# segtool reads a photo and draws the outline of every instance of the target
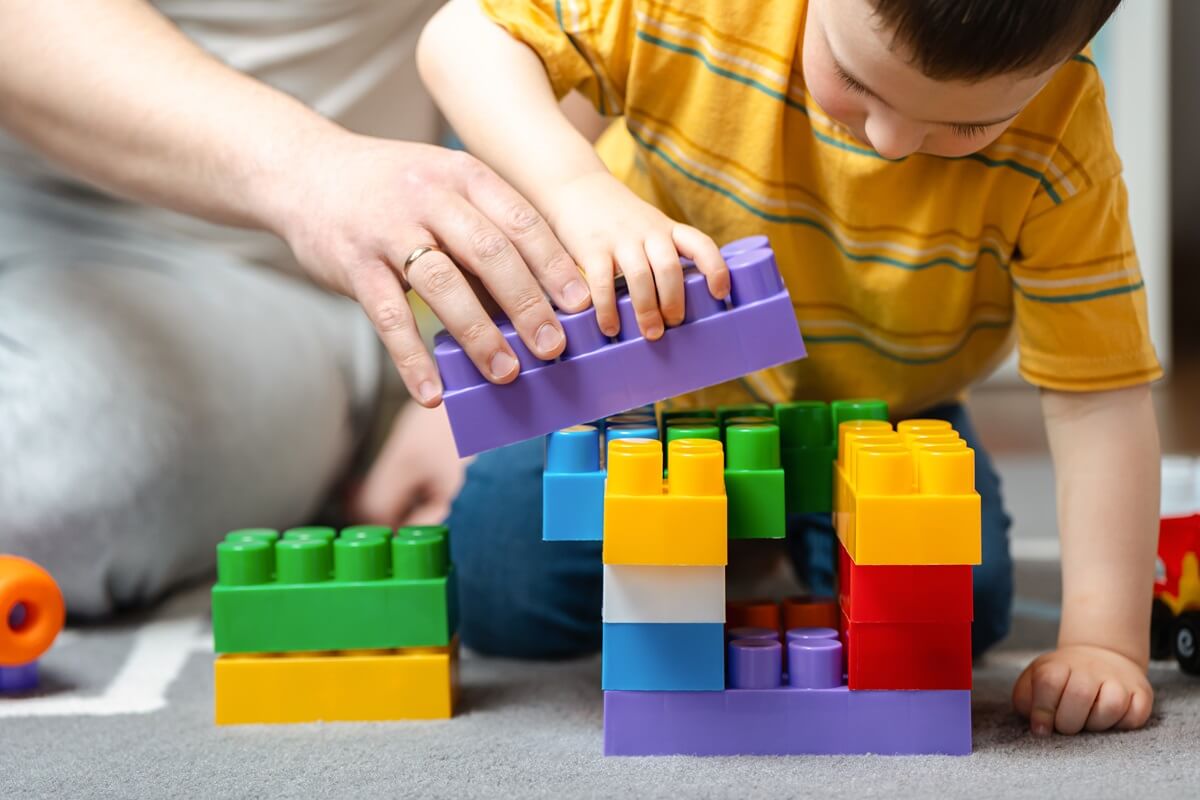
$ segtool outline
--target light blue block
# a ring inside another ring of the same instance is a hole
[[[602,688],[607,690],[662,691],[722,691],[725,687],[725,656],[724,625],[720,623],[603,623]]]
[[[543,473],[543,541],[602,541],[605,473],[600,471],[585,473],[552,473],[548,471]]]

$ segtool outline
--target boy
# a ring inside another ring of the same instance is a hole
[[[1063,562],[1063,612],[1058,649],[1037,659],[1018,679],[1013,702],[1038,735],[1143,726],[1150,714],[1153,694],[1145,676],[1158,499],[1159,449],[1148,385],[1161,375],[1147,332],[1144,291],[1130,237],[1123,186],[1096,67],[1081,50],[1114,11],[1120,0],[1047,0],[1033,5],[992,0],[563,0],[457,0],[427,27],[418,57],[425,79],[465,142],[536,204],[589,279],[601,329],[614,334],[613,276],[624,272],[644,335],[654,339],[683,318],[680,254],[694,259],[716,297],[728,292],[728,274],[707,231],[721,242],[759,231],[770,235],[810,348],[810,359],[701,393],[700,402],[882,395],[899,417],[950,403],[1005,356],[1015,329],[1024,378],[1042,388],[1045,420],[1056,469]],[[980,453],[979,482],[984,501],[984,563],[976,575],[977,652],[1004,634],[1012,588],[1005,519],[986,454]],[[625,117],[599,144],[603,162],[556,108],[556,98],[573,89],[588,95],[601,113]],[[824,546],[810,544],[810,559],[829,559],[828,531]],[[960,408],[941,408],[974,438]]]

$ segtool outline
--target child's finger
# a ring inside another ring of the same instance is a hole
[[[1063,693],[1071,674],[1070,667],[1063,663],[1051,661],[1046,661],[1034,666],[1032,673],[1032,700],[1030,714],[1031,731],[1037,736],[1050,736],[1055,728],[1055,717]]]
[[[615,254],[618,266],[624,275],[640,330],[645,338],[652,341],[659,339],[663,335],[664,327],[653,276],[642,243],[637,243],[621,245]]]
[[[645,252],[652,271],[658,296],[660,310],[667,325],[672,326],[682,323],[685,311],[685,301],[683,289],[683,272],[678,253],[673,242],[665,236],[650,236],[645,243]]]
[[[673,230],[672,237],[678,252],[694,261],[699,271],[706,276],[710,293],[717,299],[724,299],[729,295],[731,286],[729,270],[715,242],[708,236],[697,229],[686,225],[676,225]]]
[[[1121,730],[1132,730],[1141,728],[1148,722],[1153,708],[1153,690],[1147,687],[1134,690],[1130,702],[1129,707],[1122,719],[1117,723],[1116,727]]]
[[[614,265],[610,256],[606,253],[596,253],[583,256],[580,261],[589,285],[593,304],[596,310],[598,327],[607,336],[615,336],[619,332],[620,323],[616,307]]]
[[[1073,735],[1083,730],[1098,696],[1102,683],[1089,672],[1077,670],[1072,672],[1060,698],[1054,721],[1055,729],[1062,734]]]
[[[1086,722],[1085,727],[1087,731],[1103,731],[1111,728],[1124,717],[1128,710],[1132,700],[1132,693],[1117,681],[1109,680],[1104,682],[1101,686]]]
[[[1033,696],[1032,683],[1033,666],[1029,666],[1023,671],[1014,685],[1012,696],[1012,701],[1015,711],[1021,716],[1028,719],[1031,713]]]

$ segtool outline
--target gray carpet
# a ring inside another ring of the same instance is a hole
[[[1186,678],[1173,666],[1156,666],[1151,676],[1159,696],[1153,723],[1141,732],[1033,740],[1008,708],[1010,684],[1033,650],[1004,648],[976,670],[975,755],[968,757],[857,757],[604,759],[601,755],[601,702],[597,658],[551,665],[464,657],[462,712],[449,722],[217,728],[212,724],[212,680],[205,593],[183,595],[152,616],[113,626],[68,631],[44,661],[44,692],[35,698],[0,700],[0,798],[51,797],[457,797],[728,797],[865,797],[997,796],[1196,798],[1200,781],[1200,680]],[[1054,565],[1023,564],[1018,574],[1024,594],[1012,647],[1038,647],[1053,635]]]

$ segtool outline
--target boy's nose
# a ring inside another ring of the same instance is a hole
[[[887,159],[897,159],[905,157],[919,150],[925,138],[923,126],[913,125],[899,119],[878,114],[871,114],[866,121],[865,130],[868,140],[877,153]]]

